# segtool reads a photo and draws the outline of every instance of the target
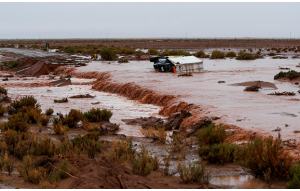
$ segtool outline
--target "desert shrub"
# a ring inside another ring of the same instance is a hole
[[[185,158],[185,154],[186,138],[182,133],[173,133],[172,138],[170,151],[174,154],[178,156],[177,157],[181,158]]]
[[[49,116],[53,114],[54,110],[51,108],[50,108],[46,110],[45,114]]]
[[[166,141],[167,134],[165,130],[163,129],[165,128],[159,128],[147,127],[149,128],[142,129],[143,136],[144,134],[145,136],[146,137],[151,138],[159,141],[159,142],[164,144]]]
[[[203,164],[199,164],[195,163],[193,164],[185,165],[179,164],[177,168],[178,171],[181,179],[183,183],[199,183],[203,184],[204,183],[208,183],[209,179],[209,177],[207,173],[205,172],[205,168]]]
[[[69,176],[66,172],[70,173],[71,167],[70,163],[66,160],[62,160],[64,161],[61,161],[57,164],[55,168],[53,168],[48,177],[49,181],[52,182],[57,182],[61,180],[69,177]]]
[[[24,156],[21,164],[18,170],[19,170],[20,175],[24,178],[25,181],[35,184],[39,184],[41,180],[45,177],[46,173],[46,169],[45,169],[41,167],[36,167],[35,161],[34,160],[32,156],[28,155],[27,155],[25,156]]]
[[[17,131],[26,132],[28,130],[29,126],[27,122],[28,121],[27,116],[22,113],[18,112],[20,113],[13,114],[15,115],[10,116],[8,122],[7,121],[4,125],[4,127],[6,130],[9,129]]]
[[[2,105],[0,105],[0,116],[3,116],[6,111],[7,111],[6,107],[5,107]]]
[[[274,76],[274,80],[286,78],[290,80],[292,80],[300,77],[300,72],[298,72],[294,70],[289,70],[291,71],[284,72],[282,71],[280,72]]]
[[[12,171],[13,173],[14,167],[14,162],[12,158],[11,159],[7,153],[6,153],[1,160],[3,165],[3,169],[7,171],[9,176],[11,176]]]
[[[3,87],[0,86],[0,94],[7,95],[7,90]]]
[[[80,110],[71,109],[69,113],[65,116],[63,120],[63,124],[68,126],[69,128],[73,128],[77,127],[78,122],[83,120],[83,116],[82,112],[78,111]]]
[[[42,119],[41,110],[36,108],[27,108],[23,113],[25,117],[24,120],[26,119],[26,122],[30,124],[36,124],[40,122],[41,122]]]
[[[289,171],[290,178],[291,178],[288,183],[288,186],[286,186],[290,189],[299,189],[300,187],[300,165],[299,163],[292,165]]]
[[[84,113],[84,117],[87,121],[92,122],[98,122],[105,121],[109,121],[112,115],[112,112],[110,110],[104,109],[102,110],[98,108],[97,109],[93,108],[92,109]]]
[[[153,55],[158,55],[159,54],[158,50],[154,49],[149,49],[148,52],[148,54]]]
[[[232,51],[226,53],[226,57],[231,58],[232,58],[236,57],[236,53]]]
[[[203,51],[199,51],[195,53],[195,56],[199,58],[207,58],[210,56],[208,55]]]
[[[149,174],[153,171],[157,170],[159,166],[157,157],[153,158],[144,147],[141,151],[140,153],[136,153],[132,160],[132,164],[133,172],[136,174],[140,175],[145,176]]]
[[[71,145],[77,152],[82,153],[87,153],[89,158],[95,158],[96,154],[100,152],[101,150],[101,145],[99,141],[98,142],[99,134],[88,134],[82,137],[80,136],[78,136],[72,140],[71,141]]]
[[[189,52],[182,50],[164,50],[161,54],[161,55],[166,56],[189,56],[190,54]]]
[[[239,55],[235,58],[238,60],[253,60],[258,58],[259,57],[255,54],[250,53],[243,51],[241,51],[237,54]]]
[[[111,48],[102,48],[100,52],[101,57],[103,60],[112,61],[117,59],[117,56],[115,51]]]
[[[289,173],[289,169],[291,165],[291,160],[289,156],[284,153],[281,143],[281,139],[265,138],[257,138],[245,145],[240,152],[240,161],[243,165],[252,170],[255,175],[262,178],[266,180],[270,180],[270,178],[282,178],[286,179]]]
[[[237,153],[239,148],[237,145],[224,143],[220,143],[220,144],[207,145],[203,145],[199,147],[199,155],[202,159],[206,160],[210,163],[217,164],[222,164],[235,162],[236,157],[236,153]]]
[[[43,126],[47,126],[47,125],[49,122],[49,117],[44,115],[42,115],[40,119],[41,125]]]
[[[67,133],[68,128],[63,125],[60,123],[56,124],[53,125],[53,129],[55,133],[55,134],[60,135],[64,135],[65,133],[66,131]]]
[[[11,107],[14,109],[15,113],[21,111],[22,111],[27,108],[34,108],[38,109],[40,108],[39,104],[38,104],[36,99],[32,96],[25,96],[18,100],[16,100],[11,103]]]
[[[109,154],[110,159],[117,161],[126,161],[132,159],[133,156],[135,152],[132,147],[132,142],[129,140],[125,141],[117,141],[112,143],[112,148],[110,153]]]
[[[220,125],[217,126],[212,123],[206,127],[199,129],[196,136],[197,136],[198,142],[200,146],[203,145],[209,145],[222,143],[225,139],[226,137],[226,133],[224,127]]]
[[[213,59],[221,59],[225,58],[225,53],[221,51],[217,50],[214,50],[211,54],[210,58]]]
[[[56,147],[54,143],[50,140],[52,139],[36,138],[34,138],[32,142],[31,148],[30,150],[30,154],[37,155],[37,156],[44,155],[50,157],[54,155],[56,151]]]
[[[18,67],[23,63],[16,61],[7,61],[0,63],[5,67],[9,69],[13,69]]]

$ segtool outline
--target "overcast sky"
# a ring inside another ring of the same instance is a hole
[[[160,38],[213,38],[230,37],[291,38],[300,38],[300,3],[0,3],[0,39],[23,38]]]

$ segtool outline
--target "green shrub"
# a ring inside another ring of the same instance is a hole
[[[240,150],[238,150],[239,148],[237,145],[224,143],[219,143],[221,144],[215,144],[208,146],[210,145],[204,145],[199,147],[199,155],[202,159],[206,160],[210,163],[217,164],[222,164],[235,162],[236,157],[236,153]]]
[[[217,50],[214,50],[211,54],[210,58],[213,59],[224,59],[225,57],[225,53],[221,51]]]
[[[7,95],[7,90],[3,87],[0,86],[0,94]]]
[[[139,175],[146,176],[149,174],[153,171],[157,170],[159,166],[157,158],[153,158],[144,147],[142,149],[140,153],[136,153],[132,160],[132,164],[133,170],[134,173]]]
[[[239,55],[235,58],[238,60],[253,60],[258,58],[259,57],[255,54],[250,53],[243,51],[241,51],[237,54]]]
[[[205,173],[205,168],[203,164],[199,164],[195,163],[193,164],[189,164],[188,166],[180,164],[178,165],[177,169],[179,173],[180,177],[183,183],[199,183],[204,184],[208,183],[209,179],[209,177],[207,173]]]
[[[99,134],[88,134],[82,137],[78,136],[71,141],[71,147],[73,147],[77,152],[82,153],[87,153],[90,159],[91,158],[95,158],[96,154],[100,152],[101,150],[101,145],[99,141],[98,142]]]
[[[292,165],[289,171],[289,174],[291,178],[288,183],[288,188],[291,189],[300,189],[300,165],[299,163]]]
[[[46,110],[45,114],[49,116],[53,114],[54,110],[51,108],[50,108]]]
[[[208,55],[203,51],[199,51],[195,53],[195,56],[199,58],[207,58],[210,56]]]
[[[71,167],[70,163],[68,161],[64,160],[62,161],[60,161],[56,166],[56,168],[53,168],[51,172],[50,173],[48,178],[50,182],[57,182],[61,180],[69,177],[69,176],[66,172],[70,173]]]
[[[255,175],[262,178],[266,180],[270,180],[272,178],[276,178],[280,179],[281,178],[286,179],[289,174],[289,169],[291,165],[291,160],[289,156],[284,153],[280,139],[273,140],[273,138],[257,138],[245,145],[240,152],[240,156],[239,156],[241,164],[248,168],[252,170]]]
[[[161,54],[161,55],[168,56],[190,56],[190,53],[186,51],[182,50],[164,50]]]
[[[117,59],[117,56],[115,52],[112,48],[102,48],[100,52],[101,57],[103,60],[112,61]]]
[[[83,120],[83,115],[79,110],[71,109],[69,113],[65,116],[63,120],[63,124],[68,126],[69,128],[73,128],[77,127],[78,122]]]
[[[7,61],[0,63],[5,67],[9,69],[13,69],[19,67],[22,63],[18,61]]]
[[[93,108],[92,109],[84,113],[84,116],[86,120],[90,122],[94,122],[109,121],[112,115],[112,112],[109,110],[104,109],[102,110],[98,108],[97,109]]]
[[[226,57],[231,58],[232,58],[236,57],[236,53],[232,51],[226,53]]]
[[[24,111],[24,109],[30,108],[34,108],[39,109],[40,107],[40,105],[38,104],[36,99],[32,96],[25,96],[18,100],[13,101],[10,106],[11,106],[12,110],[13,111],[9,113],[16,113],[20,111]]]
[[[158,55],[159,54],[158,50],[154,49],[149,49],[148,52],[148,54],[153,55]]]
[[[282,71],[277,74],[274,76],[274,80],[282,79],[286,78],[290,80],[292,80],[300,77],[300,72],[298,72],[294,70],[289,70],[291,71],[284,72]]]
[[[218,126],[217,126],[211,123],[206,127],[199,129],[196,136],[197,136],[198,142],[200,146],[203,145],[209,145],[223,143],[226,137],[226,133],[224,127],[220,125]]]

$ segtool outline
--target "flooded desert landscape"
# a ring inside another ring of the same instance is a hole
[[[300,188],[300,35],[300,28],[295,24],[299,14],[299,3],[261,3],[174,3],[93,3],[24,3],[22,8],[19,3],[0,3],[0,17],[8,19],[0,22],[0,76],[0,188],[7,189],[189,189],[275,189]]]

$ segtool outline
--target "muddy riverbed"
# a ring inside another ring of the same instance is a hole
[[[300,134],[293,133],[299,129],[300,115],[300,111],[299,107],[300,101],[299,86],[288,82],[281,82],[273,79],[274,75],[281,71],[278,67],[285,67],[296,70],[300,70],[296,66],[300,61],[300,59],[272,59],[267,57],[263,59],[259,59],[252,61],[240,61],[233,59],[216,60],[204,59],[204,73],[195,74],[191,77],[179,77],[175,74],[167,73],[157,73],[153,71],[152,63],[145,61],[132,61],[126,64],[120,64],[113,62],[104,62],[96,61],[90,63],[86,66],[79,68],[79,71],[85,72],[89,71],[110,72],[113,80],[120,83],[129,82],[133,82],[144,87],[158,91],[167,94],[177,95],[181,100],[201,106],[206,115],[216,115],[221,117],[221,122],[232,124],[241,127],[269,134],[277,135],[278,131],[273,131],[276,129],[281,129],[281,134],[283,139],[293,139],[300,140]],[[232,84],[250,81],[257,81],[259,80],[274,83],[278,89],[264,88],[258,92],[244,92],[244,86],[233,86]],[[294,96],[275,96],[267,95],[275,91],[292,91],[297,94]],[[225,81],[225,83],[218,83],[218,81]]]

